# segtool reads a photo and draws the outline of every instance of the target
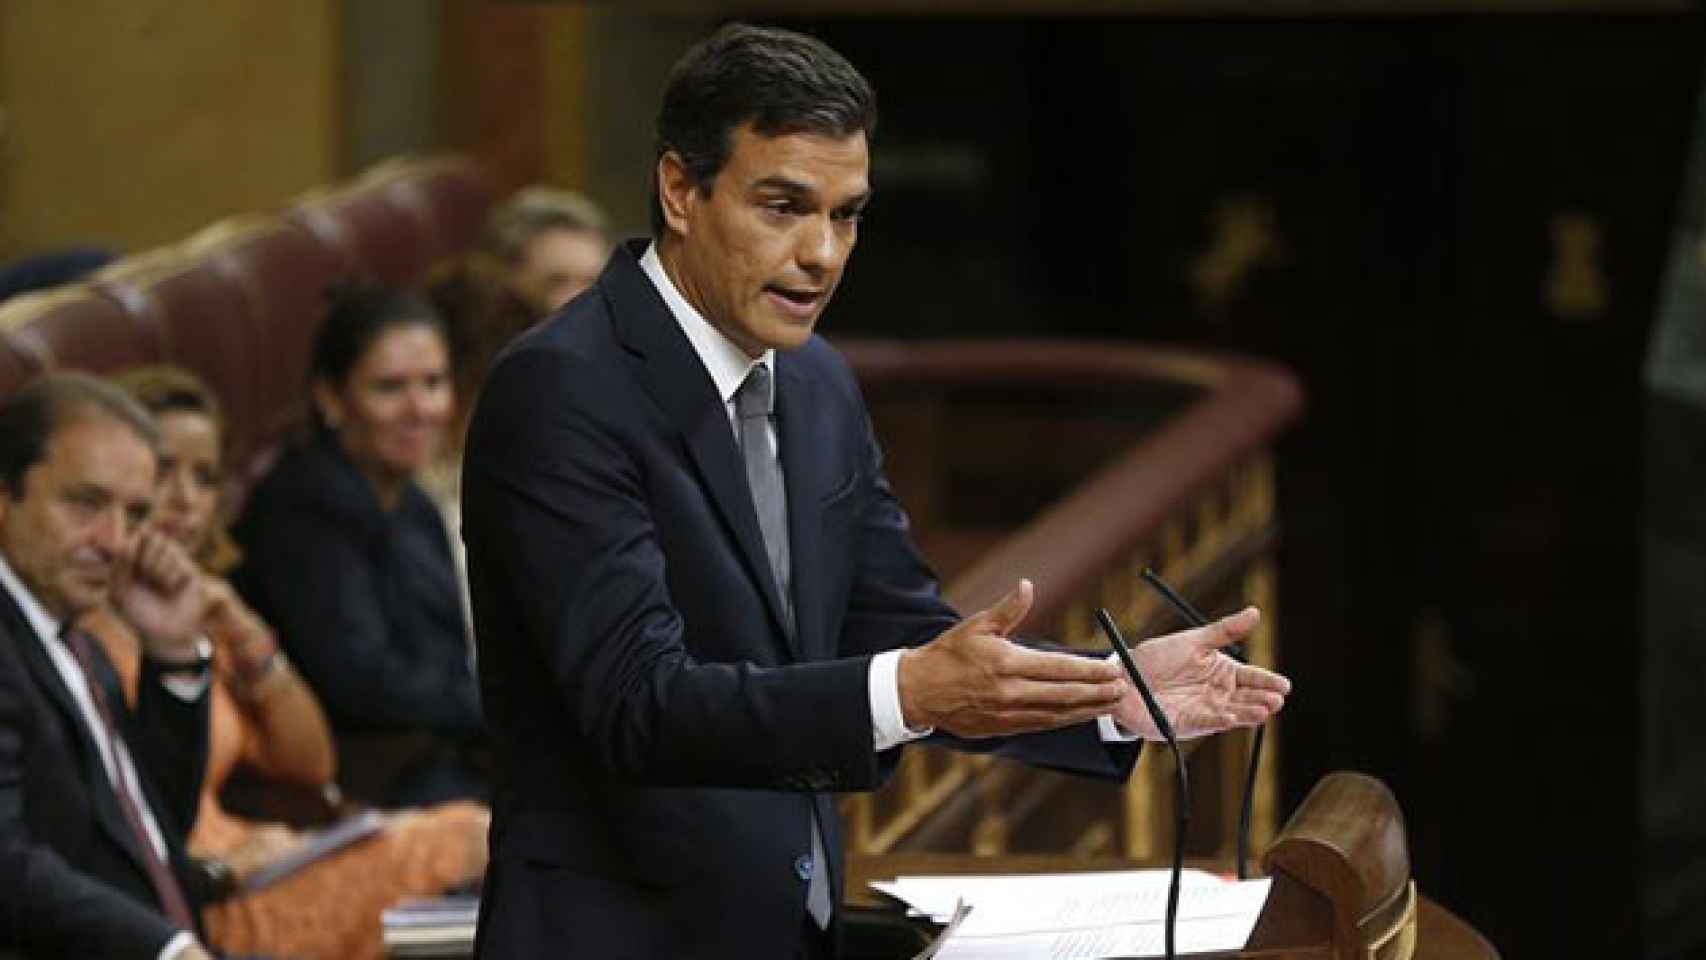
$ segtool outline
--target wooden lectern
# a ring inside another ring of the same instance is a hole
[[[1398,960],[1433,955],[1432,950],[1418,953],[1420,912],[1409,860],[1403,818],[1393,795],[1381,781],[1358,773],[1338,772],[1327,776],[1313,789],[1261,860],[1274,886],[1243,956],[1329,960]],[[1493,956],[1490,946],[1480,955]]]
[[[1440,906],[1419,895],[1411,877],[1404,822],[1395,798],[1381,781],[1358,773],[1336,772],[1320,780],[1262,858],[1262,867],[1273,880],[1272,890],[1247,947],[1237,953],[1193,954],[1198,957],[1246,957],[1279,960],[1496,960],[1498,952],[1475,930]],[[1127,869],[1134,865],[1126,861],[1047,856],[983,858],[949,854],[899,854],[856,858],[850,862],[847,892],[855,902],[875,903],[866,882],[902,874],[1013,873]],[[1200,864],[1208,868],[1224,868],[1224,864]]]

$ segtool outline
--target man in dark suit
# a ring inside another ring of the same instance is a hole
[[[0,955],[11,949],[25,956],[191,960],[208,956],[196,940],[196,909],[207,884],[183,853],[182,841],[195,814],[205,755],[207,724],[207,656],[193,633],[206,602],[192,562],[163,536],[141,532],[155,493],[154,428],[146,413],[112,385],[83,375],[54,375],[32,383],[0,406]],[[136,710],[128,709],[112,665],[76,620],[112,596],[145,643]]]
[[[874,97],[858,71],[822,44],[796,34],[732,25],[692,50],[672,72],[660,116],[653,242],[620,248],[594,288],[512,346],[493,372],[474,417],[464,472],[464,523],[487,718],[499,742],[501,771],[477,949],[480,956],[834,956],[841,844],[830,792],[875,788],[906,741],[931,734],[1093,775],[1125,777],[1150,723],[1114,663],[1009,642],[1031,601],[1025,581],[993,608],[963,619],[942,601],[886,480],[862,400],[844,359],[812,332],[850,254],[869,192],[867,136],[874,122]],[[1285,679],[1227,659],[1217,648],[1250,632],[1257,616],[1252,610],[1214,626],[1143,644],[1143,665],[1187,735],[1262,721],[1282,704]]]

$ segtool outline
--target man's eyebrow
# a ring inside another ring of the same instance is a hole
[[[89,481],[75,481],[63,486],[62,491],[67,495],[82,498],[98,497],[107,500],[114,499],[113,491],[106,486]]]
[[[810,186],[800,181],[779,175],[770,175],[753,182],[750,188],[754,190],[772,190],[798,196],[806,196],[814,192]]]
[[[849,198],[840,205],[837,209],[849,209],[861,212],[871,202],[874,192],[871,188]]]
[[[750,189],[755,192],[771,191],[784,194],[794,199],[816,199],[817,191],[806,183],[780,175],[771,175],[756,180],[750,185]],[[870,202],[873,191],[868,188],[863,191],[848,198],[834,208],[838,211],[862,211]]]

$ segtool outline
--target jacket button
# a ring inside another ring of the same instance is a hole
[[[810,855],[806,854],[801,854],[794,860],[794,872],[801,881],[809,881],[813,872],[813,861]]]

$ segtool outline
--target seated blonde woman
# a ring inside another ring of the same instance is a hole
[[[269,778],[318,787],[332,782],[336,762],[326,718],[313,694],[281,654],[273,634],[219,575],[235,561],[235,549],[215,522],[221,467],[221,419],[212,393],[190,373],[168,368],[147,368],[118,379],[156,417],[161,432],[160,479],[153,523],[189,551],[201,564],[212,599],[203,627],[214,646],[214,677],[208,765],[198,818],[189,840],[192,854],[228,864],[239,880],[292,849],[299,835],[283,825],[253,822],[228,814],[220,805],[219,792],[236,767],[248,767]],[[384,908],[410,896],[433,895],[478,879],[485,869],[488,810],[478,803],[454,802],[418,811],[388,814],[384,830],[257,891],[241,892],[208,908],[203,915],[211,942],[224,951],[297,957],[382,958],[381,915]],[[136,638],[117,615],[105,610],[85,625],[104,643],[133,698],[140,656]]]

